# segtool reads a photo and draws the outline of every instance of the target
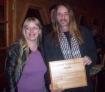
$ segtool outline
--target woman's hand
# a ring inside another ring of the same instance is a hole
[[[64,91],[64,89],[56,90],[52,90],[52,87],[50,83],[50,88],[51,92],[60,92]]]
[[[92,62],[91,58],[87,56],[84,56],[83,60],[85,65],[90,65]]]

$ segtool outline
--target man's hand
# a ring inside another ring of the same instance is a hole
[[[92,62],[91,58],[87,56],[84,56],[83,60],[85,65],[90,65]]]

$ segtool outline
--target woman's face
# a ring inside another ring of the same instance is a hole
[[[41,29],[36,25],[35,24],[35,23],[31,21],[27,27],[26,27],[25,31],[27,40],[30,41],[37,41],[37,39],[40,33],[41,33]]]

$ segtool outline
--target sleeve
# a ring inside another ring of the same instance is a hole
[[[48,64],[48,62],[53,60],[53,56],[51,52],[51,48],[52,50],[50,42],[49,38],[50,40],[49,36],[46,36],[44,40],[44,50],[45,56],[46,64]]]
[[[47,71],[45,75],[45,84],[47,89],[49,90],[50,79],[49,68],[48,63],[50,59],[51,61],[52,57],[50,56],[52,56],[50,52],[51,48],[49,46],[49,39],[47,35],[44,40],[44,52],[45,62],[47,67]]]
[[[87,52],[87,56],[89,56],[91,58],[92,62],[92,64],[87,66],[85,66],[89,69],[93,67],[96,63],[97,59],[97,53],[95,44],[91,34],[87,28],[83,27],[82,29],[83,33],[83,37],[86,47]]]
[[[16,68],[18,55],[16,54],[20,51],[18,50],[13,46],[10,46],[8,49],[6,58],[5,63],[5,70],[4,68],[5,72],[4,74],[5,78],[6,88],[6,92],[17,92],[17,91],[16,84],[17,86],[16,79],[16,75],[15,77],[16,73]]]

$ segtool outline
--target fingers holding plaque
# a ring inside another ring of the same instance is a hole
[[[52,88],[54,90],[64,89],[73,88],[85,86],[87,86],[87,82],[86,75],[85,67],[83,62],[83,58],[79,58],[77,59],[71,59],[67,60],[53,61],[49,62],[50,76]]]

